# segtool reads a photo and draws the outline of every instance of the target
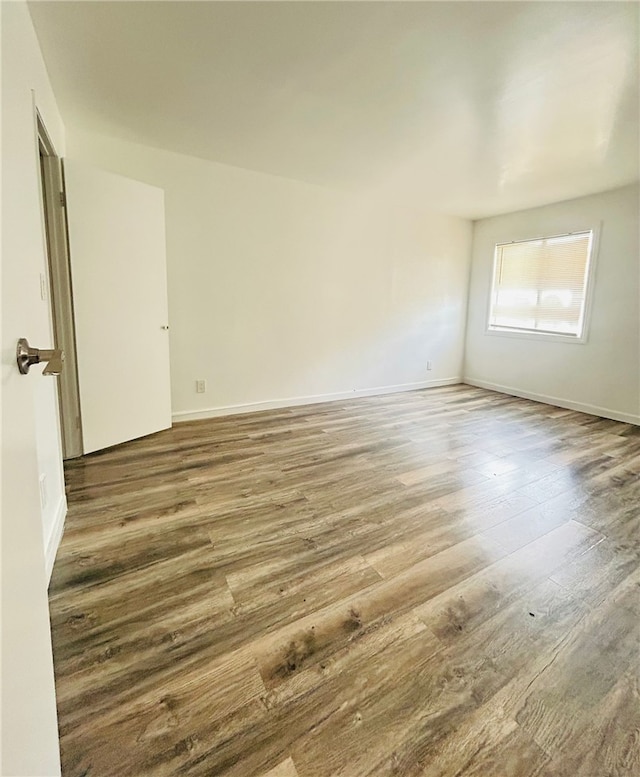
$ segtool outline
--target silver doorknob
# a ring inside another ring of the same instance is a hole
[[[46,363],[42,375],[58,375],[62,372],[64,357],[64,352],[60,349],[39,349],[30,347],[26,338],[20,338],[17,343],[16,356],[18,367],[21,374],[28,374],[30,366],[40,363]]]

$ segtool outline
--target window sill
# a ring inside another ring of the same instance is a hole
[[[542,342],[564,343],[584,345],[587,341],[586,335],[579,337],[561,334],[557,334],[538,332],[532,332],[504,329],[506,330],[492,329],[487,328],[484,333],[485,335],[537,341]]]

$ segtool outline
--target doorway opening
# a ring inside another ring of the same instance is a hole
[[[71,272],[65,203],[64,173],[61,159],[57,155],[39,114],[37,120],[38,142],[42,200],[48,262],[49,290],[42,289],[43,299],[48,291],[55,347],[63,350],[65,356],[64,367],[58,379],[58,399],[60,419],[63,459],[77,458],[83,454],[81,418]]]

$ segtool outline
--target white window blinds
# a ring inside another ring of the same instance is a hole
[[[587,280],[593,232],[584,232],[498,245],[496,249],[489,323],[490,330],[510,330],[582,337],[583,331]]]

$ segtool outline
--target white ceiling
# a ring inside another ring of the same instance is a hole
[[[204,158],[319,184],[343,187],[391,187],[441,211],[476,218],[612,188],[638,179],[639,129],[638,3],[620,2],[147,2],[31,2],[29,6],[66,125]]]

